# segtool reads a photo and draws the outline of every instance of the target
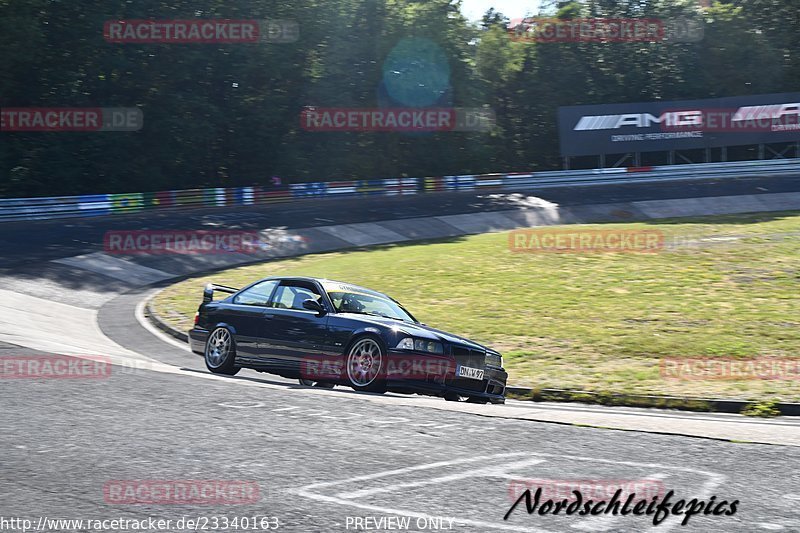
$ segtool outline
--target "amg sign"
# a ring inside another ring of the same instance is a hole
[[[678,150],[767,143],[800,141],[800,93],[787,93],[701,100],[561,107],[558,118],[562,156],[575,156],[656,151]]]
[[[698,110],[681,112],[667,112],[658,117],[649,113],[587,116],[582,116],[573,130],[578,131],[618,129],[628,126],[632,126],[640,128],[648,128],[655,124],[662,124],[670,126],[687,125],[701,125],[703,113]]]

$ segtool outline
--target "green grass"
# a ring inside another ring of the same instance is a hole
[[[648,393],[765,400],[800,401],[800,380],[683,381],[662,379],[658,366],[661,357],[706,356],[753,358],[757,356],[800,357],[800,212],[672,220],[654,223],[587,225],[580,228],[607,229],[655,229],[665,232],[667,247],[658,254],[615,253],[573,254],[512,253],[508,248],[508,233],[495,233],[428,243],[384,246],[361,250],[320,254],[244,267],[184,281],[161,292],[154,301],[158,311],[170,324],[188,330],[207,281],[240,286],[261,277],[285,274],[319,276],[351,282],[385,292],[402,302],[421,321],[495,347],[504,354],[512,385],[605,392]]]

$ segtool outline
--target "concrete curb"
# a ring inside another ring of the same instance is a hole
[[[153,325],[160,330],[181,342],[188,343],[188,334],[172,327],[166,323],[162,317],[154,310],[152,303],[158,292],[149,298],[145,306],[144,313],[145,318]]]
[[[537,389],[509,386],[506,390],[508,397],[533,401],[566,402],[574,402],[612,406],[657,408],[701,412],[715,412],[739,414],[748,407],[762,403],[753,401],[732,399],[715,399],[680,396],[646,395],[619,393],[606,393],[560,389]],[[794,403],[775,403],[774,408],[778,410],[781,416],[800,416],[800,404]]]

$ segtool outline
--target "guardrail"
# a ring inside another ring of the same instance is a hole
[[[362,180],[300,183],[278,188],[256,186],[246,187],[177,190],[143,193],[131,193],[29,198],[0,199],[0,221],[38,220],[111,215],[152,209],[259,205],[311,198],[335,198],[368,195],[394,196],[449,191],[478,191],[526,189],[707,179],[715,178],[800,176],[800,159],[782,159],[735,162],[540,172]]]

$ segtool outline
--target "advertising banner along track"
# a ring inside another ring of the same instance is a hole
[[[729,146],[762,144],[800,141],[800,92],[697,100],[559,107],[558,115],[561,155],[565,157],[640,152],[699,149]]]

